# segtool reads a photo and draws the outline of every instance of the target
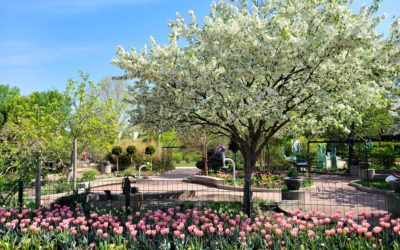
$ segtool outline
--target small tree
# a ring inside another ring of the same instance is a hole
[[[136,147],[132,145],[131,145],[127,147],[126,150],[127,155],[131,156],[130,157],[130,162],[132,168],[133,157],[135,156],[135,155],[137,151]]]
[[[145,150],[145,154],[150,156],[151,163],[152,165],[152,156],[155,152],[156,150],[154,146],[150,145],[146,147]]]
[[[112,154],[115,155],[116,155],[117,159],[117,173],[119,170],[119,156],[122,152],[122,147],[118,146],[114,146],[112,149]]]

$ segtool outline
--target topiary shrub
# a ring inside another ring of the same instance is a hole
[[[117,173],[119,170],[119,156],[122,152],[122,150],[123,152],[122,147],[118,146],[114,146],[112,149],[112,154],[117,156]]]
[[[130,158],[130,164],[132,167],[133,163],[133,158],[135,157],[137,150],[137,148],[133,145],[129,145],[126,149],[126,153]]]
[[[152,156],[154,154],[156,150],[154,146],[150,145],[146,147],[145,150],[145,154],[148,155]]]
[[[122,152],[122,150],[123,152],[122,147],[118,146],[114,146],[112,149],[112,154],[119,156]]]

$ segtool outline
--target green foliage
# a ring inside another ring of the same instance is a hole
[[[130,176],[135,174],[137,172],[132,168],[125,168],[127,169],[123,170],[122,175],[123,176],[125,177]]]
[[[114,102],[112,98],[101,98],[100,93],[105,90],[107,86],[105,82],[97,84],[90,80],[89,79],[89,75],[80,71],[79,73],[81,81],[70,79],[66,90],[64,94],[69,106],[74,107],[66,118],[68,131],[71,143],[72,143],[73,139],[78,139],[78,145],[80,145],[78,155],[84,150],[84,146],[88,147],[93,151],[101,151],[105,149],[110,150],[111,145],[113,144],[117,136],[120,125],[118,121],[118,111],[114,110]]]
[[[6,85],[0,85],[0,128],[2,128],[5,123],[6,123],[8,115],[9,112],[11,107],[10,106],[13,98],[19,96],[19,89],[17,88],[11,88],[10,86]]]
[[[397,154],[398,156],[399,154],[398,150],[395,150],[395,144],[393,143],[381,143],[381,146],[375,146],[370,149],[369,150],[369,156],[373,162],[375,164],[382,165],[387,169],[389,169],[393,164]]]
[[[389,191],[393,190],[389,183],[388,183],[384,180],[359,180],[354,183],[360,184],[363,186],[369,187],[373,187],[379,189]]]
[[[95,180],[98,175],[100,174],[98,170],[94,169],[89,169],[91,170],[88,170],[84,172],[83,173],[83,179],[81,180],[87,181],[91,181]]]
[[[123,150],[122,147],[118,146],[114,146],[112,149],[112,154],[116,155],[117,157],[121,154]]]
[[[176,163],[180,163],[183,159],[183,155],[182,152],[173,152],[172,155],[172,161],[173,159]]]
[[[292,168],[287,172],[287,176],[293,178],[298,178],[299,176],[299,172],[296,170],[298,169]]]
[[[68,181],[65,179],[59,179],[61,180],[54,181],[42,182],[42,186],[41,191],[42,195],[47,195],[61,193],[70,191],[73,187],[72,188],[72,183]]]
[[[137,150],[135,146],[133,145],[129,145],[126,149],[126,153],[131,156],[134,156],[136,154]]]
[[[151,155],[149,156],[153,155],[156,151],[155,147],[151,145],[147,146],[145,149],[145,154],[147,155]]]

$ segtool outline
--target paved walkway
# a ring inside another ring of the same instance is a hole
[[[353,211],[359,213],[365,210],[371,212],[379,211],[383,212],[386,208],[385,200],[383,195],[362,192],[348,185],[349,181],[354,180],[353,178],[341,176],[329,175],[311,175],[315,183],[315,186],[306,190],[304,202],[282,201],[280,190],[273,190],[266,192],[254,192],[252,197],[272,202],[281,202],[281,207],[287,209],[293,210],[297,209],[322,211],[328,214],[332,214],[335,210],[339,209],[344,212]],[[219,189],[203,185],[185,182],[183,180],[197,173],[199,169],[193,168],[177,168],[177,169],[157,176],[153,176],[146,180],[142,180],[135,184],[141,192],[148,193],[195,191],[195,196],[187,199],[194,200],[212,200],[219,201],[223,200],[230,201],[241,201],[243,192],[240,189],[235,191]],[[121,193],[121,184],[110,184],[112,185],[94,188],[94,191],[100,192],[106,189],[110,190],[114,193]]]

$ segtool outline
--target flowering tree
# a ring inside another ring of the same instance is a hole
[[[152,38],[150,50],[144,47],[140,53],[133,49],[129,52],[120,47],[113,62],[126,71],[126,77],[137,79],[131,95],[139,111],[133,117],[136,122],[155,123],[163,122],[171,126],[202,126],[229,137],[237,142],[245,161],[245,181],[244,206],[249,211],[251,196],[252,175],[257,160],[262,150],[276,133],[286,128],[290,122],[295,127],[299,124],[317,129],[327,124],[340,124],[342,120],[334,117],[358,116],[354,106],[371,106],[370,101],[384,94],[396,75],[396,61],[399,56],[399,29],[397,20],[393,23],[390,37],[385,39],[373,29],[380,23],[381,17],[373,17],[378,8],[376,3],[355,13],[350,10],[348,1],[256,1],[250,6],[247,0],[230,2],[223,1],[211,4],[211,14],[204,18],[204,24],[199,25],[193,13],[189,12],[191,20],[188,24],[178,13],[176,22],[170,22],[169,45],[160,46]]]

